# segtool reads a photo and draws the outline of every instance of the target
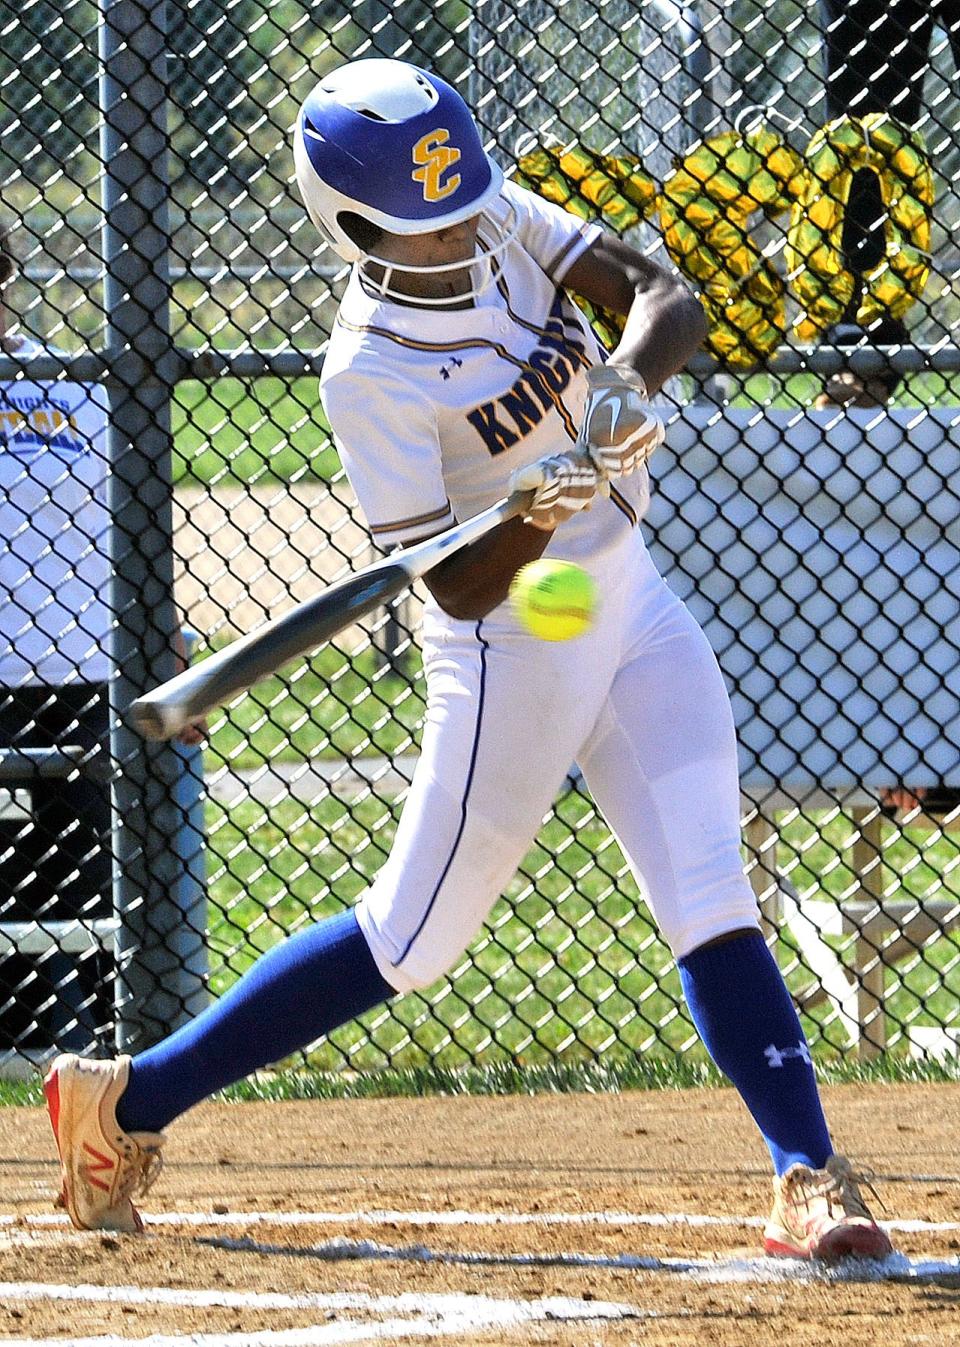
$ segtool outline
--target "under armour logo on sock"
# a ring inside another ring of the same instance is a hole
[[[775,1045],[771,1044],[763,1051],[768,1063],[771,1068],[782,1068],[787,1060],[792,1058],[801,1060],[807,1064],[812,1066],[812,1061],[807,1044],[801,1040],[796,1047],[777,1048]]]

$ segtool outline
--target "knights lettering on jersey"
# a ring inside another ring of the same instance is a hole
[[[540,342],[528,358],[528,368],[522,371],[509,391],[498,398],[481,404],[467,415],[467,420],[478,432],[492,456],[501,453],[515,445],[542,421],[544,414],[556,406],[556,400],[566,389],[577,368],[588,368],[591,362],[585,351],[582,332],[572,333],[565,328],[562,309],[563,297],[557,292]]]

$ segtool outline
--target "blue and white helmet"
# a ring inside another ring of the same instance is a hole
[[[310,218],[340,257],[349,263],[379,260],[362,251],[343,229],[340,216],[351,212],[388,232],[401,235],[422,234],[453,225],[479,214],[499,196],[503,185],[502,170],[484,150],[475,121],[459,93],[439,77],[398,59],[362,59],[343,65],[326,76],[306,99],[296,122],[294,148],[297,182]]]

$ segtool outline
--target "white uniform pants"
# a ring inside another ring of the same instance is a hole
[[[389,859],[358,905],[357,917],[384,978],[400,992],[428,985],[455,964],[513,877],[574,760],[578,762],[593,797],[645,893],[664,938],[678,957],[730,929],[759,926],[756,901],[742,870],[735,735],[730,705],[716,659],[696,622],[659,576],[637,532],[596,577],[602,602],[592,632],[567,643],[538,642],[518,627],[506,603],[479,622],[454,620],[434,609],[426,615],[423,642],[428,701],[421,756]]]

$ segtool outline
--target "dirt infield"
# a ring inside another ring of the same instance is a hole
[[[49,1212],[56,1167],[46,1118],[34,1109],[0,1109],[0,1336],[24,1342],[94,1338],[111,1347],[150,1336],[152,1347],[306,1347],[321,1343],[427,1341],[711,1347],[960,1344],[960,1086],[841,1086],[824,1090],[837,1144],[873,1169],[899,1254],[878,1269],[855,1264],[828,1275],[758,1257],[758,1220],[768,1209],[767,1157],[733,1092],[715,1090],[599,1096],[400,1100],[202,1106],[172,1129],[166,1170],[146,1202],[147,1232],[137,1238],[75,1233]]]

